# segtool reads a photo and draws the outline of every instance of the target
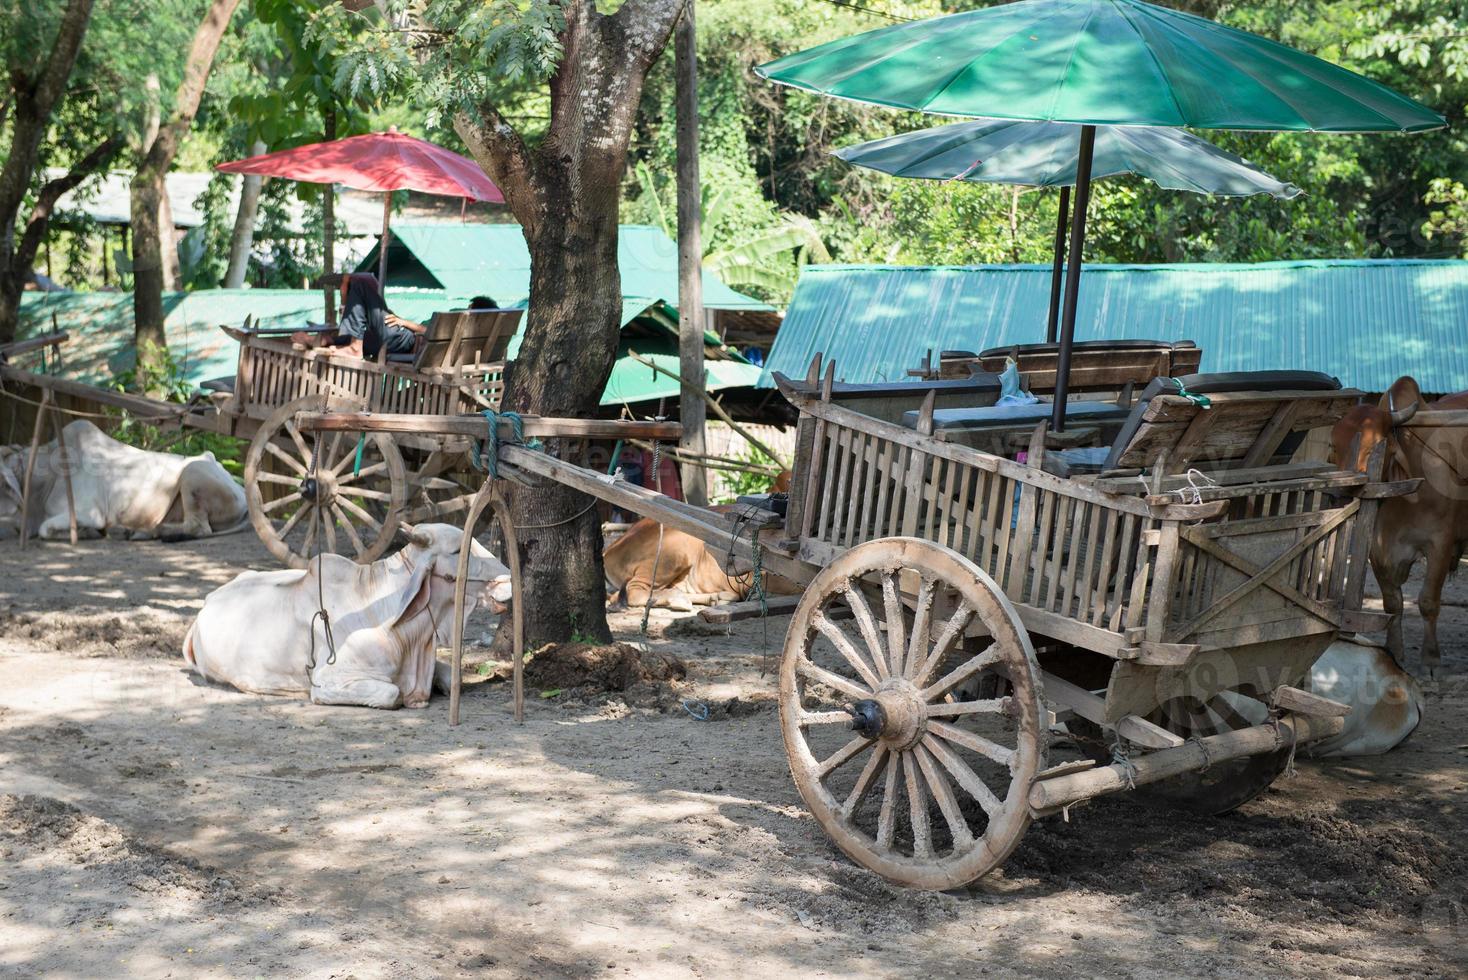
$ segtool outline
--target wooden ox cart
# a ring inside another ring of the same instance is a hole
[[[1381,627],[1383,617],[1360,610],[1377,502],[1414,486],[1381,482],[1379,455],[1369,477],[1281,459],[1301,432],[1334,423],[1361,395],[1351,390],[1238,391],[1202,398],[1162,394],[1139,404],[1101,473],[1065,476],[1052,473],[1042,424],[1036,428],[1023,463],[933,438],[931,398],[912,429],[864,415],[831,399],[834,370],[816,361],[805,381],[776,380],[800,412],[797,472],[787,508],[715,514],[607,477],[501,436],[498,476],[527,484],[554,481],[697,535],[717,551],[806,584],[786,635],[780,673],[780,722],[790,767],[803,798],[834,841],[858,863],[904,885],[942,890],[970,882],[1005,861],[1032,820],[1107,793],[1133,789],[1222,813],[1257,795],[1287,766],[1297,744],[1339,733],[1345,708],[1297,687],[1338,632]],[[482,420],[332,415],[299,419],[301,431],[408,431],[438,435],[468,431]],[[1049,755],[1052,730],[1063,723],[1086,757],[1056,763]],[[491,481],[470,509],[468,531],[500,498]],[[516,575],[517,545],[501,509]]]
[[[284,330],[220,327],[240,348],[235,376],[204,383],[207,394],[186,408],[0,364],[0,377],[53,394],[116,408],[157,423],[169,422],[251,441],[244,463],[244,481],[252,526],[271,553],[285,564],[298,568],[319,551],[339,552],[364,563],[377,559],[390,547],[400,524],[448,517],[465,511],[473,494],[464,488],[471,440],[453,435],[333,433],[324,440],[298,428],[294,420],[302,411],[368,411],[455,416],[499,407],[506,349],[524,311],[516,310],[438,312],[429,322],[422,342],[412,355],[383,355],[378,361],[342,356],[327,349],[293,346]],[[41,341],[60,344],[66,337],[58,333]],[[19,345],[11,354],[25,353],[32,345]]]

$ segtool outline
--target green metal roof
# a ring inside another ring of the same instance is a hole
[[[528,297],[530,278],[530,255],[519,224],[407,223],[392,226],[387,285],[443,288],[456,295],[489,295],[503,306],[517,305]],[[677,246],[659,227],[625,224],[619,229],[618,258],[624,297],[660,297],[674,302],[678,295]],[[706,271],[703,276],[704,306],[713,309],[744,310],[772,310],[770,306],[730,288]],[[378,264],[376,245],[358,266],[358,271],[375,271]]]
[[[1240,264],[1086,265],[1081,281],[1076,339],[1193,339],[1202,349],[1204,371],[1310,369],[1331,373],[1348,385],[1380,392],[1402,375],[1413,375],[1427,392],[1468,391],[1468,262],[1453,260],[1325,260]],[[1049,265],[942,267],[828,265],[805,267],[759,383],[772,387],[771,372],[802,377],[816,351],[835,359],[837,378],[852,382],[898,381],[921,362],[926,350],[963,349],[977,352],[993,346],[1044,340],[1051,272]]]
[[[322,293],[305,290],[224,289],[164,294],[165,328],[170,350],[185,376],[193,384],[235,374],[239,346],[219,329],[219,324],[240,325],[248,313],[262,327],[296,326],[324,319]],[[132,295],[119,292],[26,292],[21,299],[19,340],[60,329],[72,335],[62,350],[61,374],[86,383],[106,386],[134,365]],[[600,403],[610,405],[678,396],[678,384],[625,356],[630,347],[676,373],[678,369],[676,329],[677,311],[661,300],[628,297],[623,304],[622,327],[627,328],[635,322],[655,335],[636,341],[625,339]],[[391,289],[388,298],[393,309],[406,318],[422,322],[439,310],[466,307],[469,297],[449,295],[441,290]],[[760,372],[736,353],[728,352],[725,360],[707,360],[706,383],[711,390],[756,384]],[[519,333],[511,342],[510,357],[519,349]],[[719,346],[717,335],[705,334],[708,345]]]

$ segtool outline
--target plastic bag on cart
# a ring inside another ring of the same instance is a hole
[[[1039,399],[1034,395],[1022,389],[1016,360],[1012,357],[1007,357],[1004,370],[999,377],[1001,389],[1001,394],[996,402],[996,406],[1025,405],[1037,403]]]

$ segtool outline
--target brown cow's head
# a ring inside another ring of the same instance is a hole
[[[786,493],[790,492],[792,475],[790,470],[786,469],[782,469],[776,476],[770,488],[770,492],[775,493]]]
[[[1332,460],[1343,470],[1363,473],[1367,471],[1371,455],[1379,444],[1386,442],[1387,471],[1391,478],[1402,479],[1410,476],[1400,445],[1393,433],[1395,426],[1403,424],[1415,414],[1420,405],[1420,401],[1413,401],[1409,406],[1394,411],[1372,405],[1359,405],[1351,409],[1331,430]]]

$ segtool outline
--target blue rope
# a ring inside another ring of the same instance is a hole
[[[509,420],[512,428],[512,444],[525,445],[529,448],[538,448],[540,444],[537,439],[527,444],[524,439],[524,429],[523,418],[519,413],[511,411],[499,412],[492,409],[486,409],[481,412],[487,423],[487,438],[483,444],[477,443],[473,445],[473,464],[477,470],[487,471],[492,479],[498,479],[498,455],[501,442],[498,426],[501,419]]]
[[[1175,394],[1191,401],[1201,409],[1207,409],[1211,408],[1211,400],[1205,394],[1194,393],[1188,392],[1181,380],[1174,378],[1168,378],[1172,383],[1176,385],[1177,389]]]

